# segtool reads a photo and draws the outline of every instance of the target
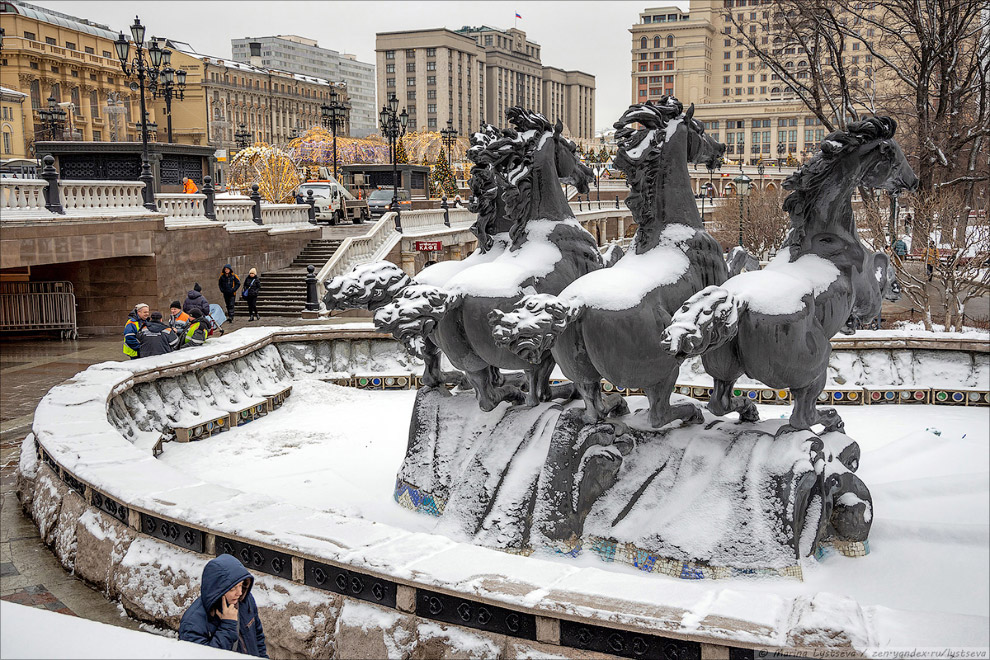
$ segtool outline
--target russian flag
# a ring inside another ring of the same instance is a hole
[[[515,14],[515,18],[520,19],[522,18],[520,14],[516,13]]]

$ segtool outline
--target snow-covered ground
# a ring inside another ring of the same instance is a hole
[[[891,405],[839,407],[848,433],[860,443],[863,453],[859,474],[871,490],[876,514],[870,541],[872,554],[859,560],[832,554],[823,561],[804,560],[804,582],[786,579],[728,579],[712,584],[743,592],[757,591],[786,597],[827,592],[851,597],[864,606],[875,605],[902,610],[990,616],[990,410],[984,408]],[[435,533],[437,519],[403,509],[392,498],[396,472],[404,456],[415,391],[373,392],[340,387],[317,380],[295,380],[291,396],[280,410],[267,417],[198,443],[169,443],[160,459],[193,477],[224,486],[259,493],[293,504],[368,519],[415,532]],[[674,578],[640,572],[617,563],[607,564],[588,553],[576,559],[542,555],[561,563],[635,575],[660,589]],[[763,418],[790,416],[789,406],[759,406]]]
[[[126,629],[77,617],[0,601],[0,618],[3,622],[0,637],[0,657],[24,659],[33,658],[87,658],[108,660],[114,658],[172,658],[233,659],[251,657],[242,654],[143,632]]]

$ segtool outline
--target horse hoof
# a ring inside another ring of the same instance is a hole
[[[693,413],[690,418],[686,419],[684,423],[689,424],[695,425],[704,423],[704,416],[701,407],[695,407]]]
[[[754,423],[761,421],[758,411],[754,406],[740,411],[739,416],[739,422]]]

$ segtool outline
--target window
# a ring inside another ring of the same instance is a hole
[[[385,51],[385,59],[389,60],[394,59],[395,59],[395,54],[394,50],[389,50]]]
[[[645,98],[647,95],[647,90],[645,89],[640,89],[639,92],[639,97],[641,98]]]
[[[436,90],[434,89],[429,89],[431,90],[427,90],[427,99],[436,99]]]
[[[651,76],[648,81],[652,84],[659,84],[661,81],[661,76]],[[646,83],[646,79],[645,78],[641,78],[641,84],[645,84]]]
[[[37,41],[35,33],[26,31],[23,34],[24,38],[33,41]]]
[[[661,53],[658,51],[652,53],[652,59],[656,60],[661,58]]]
[[[407,100],[410,101],[415,101],[416,99],[416,94],[415,90],[411,90],[413,91],[407,91]]]
[[[724,51],[723,56],[724,59],[730,59],[731,57],[731,51]]]
[[[727,97],[728,96],[730,95],[730,90],[727,88],[723,88],[723,93],[722,95]]]
[[[484,40],[484,45],[487,46],[492,46],[493,44],[493,36],[491,35],[485,35]]]
[[[427,48],[426,52],[426,56],[429,57],[435,57],[436,55],[436,49],[434,48]]]
[[[435,131],[437,127],[437,119],[435,118],[428,118],[428,128],[429,130],[433,130]]]
[[[436,113],[437,111],[437,105],[435,104],[428,104],[427,107],[427,112],[430,113]]]
[[[395,67],[394,63],[392,64],[387,64],[386,67],[386,73],[395,73]]]
[[[661,46],[661,40],[659,36],[655,36],[653,40],[653,47],[656,48],[660,48]]]
[[[414,58],[415,56],[415,49],[406,49],[405,54],[406,58]]]
[[[737,83],[741,83],[742,81],[742,77],[741,75],[737,75],[736,77],[735,75],[735,82]]]
[[[426,70],[429,71],[435,71],[436,69],[436,62],[434,61],[428,61],[426,64]]]
[[[415,86],[415,78],[413,77],[407,77],[407,86]]]
[[[5,129],[2,134],[3,140],[3,150],[5,154],[12,154],[12,140],[11,133]]]
[[[65,44],[65,48],[69,49],[70,50],[76,50],[76,45],[74,42],[70,42],[66,41]]]
[[[731,82],[730,78],[732,77],[730,76],[724,76],[723,79],[723,84],[728,84]]]
[[[84,47],[84,52],[88,54],[95,54],[95,50],[91,47]]]
[[[673,48],[674,46],[674,38],[672,35],[668,35],[666,39],[666,44],[667,48]]]
[[[113,54],[109,51],[102,51],[102,56],[105,58],[114,58]]]
[[[660,71],[661,69],[661,62],[657,62],[652,64],[650,70],[653,71]]]
[[[100,130],[94,130],[93,133],[93,140],[96,141],[102,141],[102,134]]]
[[[395,78],[387,78],[386,81],[386,86],[389,87],[395,87]]]
[[[731,39],[724,39],[724,47],[729,47],[731,44]]]
[[[416,68],[415,66],[415,62],[407,62],[406,65],[406,73],[415,72]]]
[[[647,71],[648,67],[649,66],[645,63],[641,63],[639,66],[639,71],[644,72],[642,71]]]
[[[674,68],[674,62],[672,61],[666,61],[665,64],[664,69],[667,70],[673,70]]]
[[[660,96],[660,89],[658,88],[650,88],[650,96]]]
[[[427,84],[430,85],[435,85],[436,83],[436,76],[434,75],[430,75],[432,76],[427,76]]]
[[[648,41],[646,37],[645,36],[641,38],[640,43],[640,49],[647,49],[648,47]]]
[[[731,70],[731,64],[724,64],[723,67],[723,71],[727,72]]]
[[[644,52],[645,53],[641,53],[639,59],[641,60],[645,60],[648,58],[648,54]]]

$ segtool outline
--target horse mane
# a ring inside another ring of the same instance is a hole
[[[847,131],[834,131],[821,142],[820,149],[807,163],[785,179],[782,185],[784,189],[794,191],[784,200],[782,209],[790,215],[790,230],[784,244],[790,247],[792,254],[800,245],[806,233],[812,207],[818,197],[817,192],[832,176],[837,166],[844,158],[864,144],[872,141],[890,139],[896,130],[896,121],[888,117],[873,117],[850,124]]]
[[[635,159],[628,155],[629,150],[640,145],[650,130],[663,131],[671,120],[683,114],[683,105],[674,97],[663,96],[657,104],[652,101],[632,105],[613,126],[616,130],[617,154],[614,160],[614,165],[625,173],[631,193],[625,202],[639,225],[645,225],[655,220],[655,201],[656,179],[659,174],[658,164],[662,156],[663,139],[656,139],[640,157]],[[631,127],[631,123],[638,123],[643,127],[637,130]]]
[[[472,193],[467,205],[469,210],[477,214],[477,219],[470,229],[477,238],[480,251],[484,253],[493,245],[492,234],[498,231],[498,196],[500,186],[494,170],[494,153],[488,148],[502,137],[497,128],[489,124],[483,124],[480,131],[470,135],[471,146],[467,153],[468,159],[475,163],[471,170],[471,176],[468,183]]]

